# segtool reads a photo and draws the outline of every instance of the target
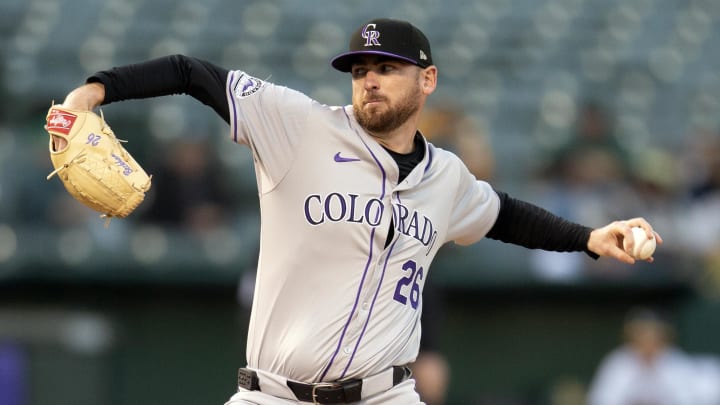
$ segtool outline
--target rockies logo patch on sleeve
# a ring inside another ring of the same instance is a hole
[[[263,81],[254,77],[248,75],[243,72],[238,79],[234,87],[233,91],[237,98],[243,98],[253,94],[261,88],[263,84]]]

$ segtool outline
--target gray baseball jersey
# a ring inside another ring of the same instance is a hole
[[[473,177],[457,156],[425,142],[425,159],[399,184],[399,168],[389,153],[358,125],[351,106],[326,106],[299,92],[255,78],[242,71],[232,71],[228,77],[227,89],[233,141],[250,147],[254,159],[261,209],[260,256],[247,344],[248,366],[305,382],[314,382],[366,377],[414,360],[418,352],[420,337],[421,292],[433,257],[446,240],[468,245],[483,238],[497,219],[500,201],[490,185]],[[391,224],[395,227],[393,239],[385,246]]]

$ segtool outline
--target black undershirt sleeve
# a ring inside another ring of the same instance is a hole
[[[98,82],[103,84],[105,88],[105,96],[103,105],[122,100],[137,99],[179,94],[187,94],[214,109],[225,121],[229,123],[229,108],[225,92],[228,70],[203,60],[182,55],[173,55],[154,59],[140,63],[127,65],[98,72],[87,79],[87,83]]]
[[[87,83],[100,82],[105,88],[104,105],[117,101],[155,97],[178,94],[187,94],[214,109],[225,121],[229,123],[229,109],[225,92],[225,88],[228,70],[203,60],[182,55],[173,55],[98,72],[87,79]],[[487,235],[488,238],[529,248],[563,252],[583,251],[594,258],[600,257],[587,249],[587,242],[592,229],[566,220],[532,204],[512,198],[504,192],[496,191],[500,199],[501,207],[496,222]]]
[[[493,239],[522,246],[527,248],[561,252],[570,252],[583,251],[596,260],[598,255],[588,250],[587,243],[593,229],[564,219],[551,213],[544,209],[529,203],[511,197],[506,193],[495,190],[500,198],[500,208],[497,220],[486,236]]]

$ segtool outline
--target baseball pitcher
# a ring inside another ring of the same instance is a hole
[[[422,291],[435,254],[447,242],[468,245],[487,237],[528,248],[567,252],[584,252],[594,259],[604,255],[629,264],[636,260],[623,249],[623,239],[632,237],[631,228],[636,226],[663,242],[643,218],[618,221],[596,229],[569,222],[541,208],[516,199],[475,178],[457,156],[426,141],[416,126],[426,100],[436,88],[438,74],[427,37],[416,27],[405,21],[380,18],[364,23],[350,38],[348,51],[331,60],[332,67],[351,76],[352,105],[326,106],[295,90],[262,80],[243,70],[228,70],[206,61],[179,54],[98,72],[69,94],[58,108],[86,111],[122,100],[186,93],[210,107],[230,125],[230,139],[252,151],[261,210],[261,232],[257,279],[247,341],[247,364],[238,371],[238,390],[226,405],[319,403],[398,404],[421,404],[407,365],[416,359],[421,332]],[[51,149],[62,150],[67,142],[61,137],[52,137]]]

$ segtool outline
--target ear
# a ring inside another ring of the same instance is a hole
[[[438,72],[436,66],[431,66],[424,69],[421,74],[421,85],[423,93],[427,95],[431,94],[435,89],[437,85],[437,74]]]

